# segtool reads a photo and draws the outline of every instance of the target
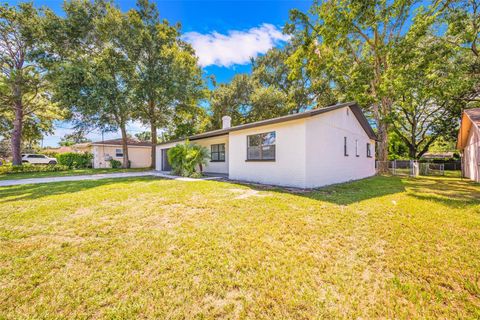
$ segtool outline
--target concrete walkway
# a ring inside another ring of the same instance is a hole
[[[154,176],[163,178],[179,180],[184,181],[188,181],[209,180],[220,179],[220,177],[209,177],[197,179],[180,177],[171,175],[165,172],[153,171],[144,171],[142,172],[133,172],[111,173],[84,175],[51,177],[39,178],[18,179],[14,180],[0,180],[0,187],[30,184],[48,183],[55,182],[75,181],[94,180],[106,179],[119,178],[142,177],[147,176]]]

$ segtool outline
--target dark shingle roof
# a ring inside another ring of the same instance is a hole
[[[275,118],[255,122],[231,127],[229,128],[215,130],[187,137],[190,140],[195,140],[218,136],[225,135],[231,132],[250,128],[279,123],[299,119],[306,118],[338,109],[346,107],[350,107],[350,108],[369,137],[374,140],[378,139],[365,116],[356,102],[348,102],[322,108],[314,109],[300,113],[292,114]],[[158,144],[160,145],[175,142],[183,141],[185,138],[172,140]]]
[[[152,146],[152,143],[151,142],[139,141],[135,139],[129,138],[127,140],[127,144],[130,146],[143,146],[147,147]],[[93,142],[92,145],[122,145],[122,140],[121,138],[119,139],[114,139],[101,141],[97,142]]]

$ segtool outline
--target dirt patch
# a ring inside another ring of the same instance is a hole
[[[263,193],[260,193],[260,191],[252,189],[229,189],[229,191],[230,191],[237,194],[237,196],[233,199],[244,199],[252,197],[265,197],[269,195],[267,192],[267,194]]]

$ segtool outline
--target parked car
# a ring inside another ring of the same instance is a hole
[[[22,154],[22,161],[23,163],[40,164],[48,164],[53,165],[57,164],[57,160],[55,158],[51,158],[44,155],[38,154]]]

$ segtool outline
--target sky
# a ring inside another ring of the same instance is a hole
[[[289,19],[289,10],[295,8],[306,12],[311,5],[312,1],[300,0],[295,1],[269,0],[222,0],[212,1],[190,0],[171,0],[167,1],[155,0],[161,16],[173,24],[179,22],[182,27],[183,38],[194,47],[205,75],[214,75],[218,83],[227,82],[237,73],[247,73],[251,72],[250,58],[264,54],[269,48],[282,46],[288,38],[282,32],[282,28]],[[71,132],[71,125],[67,122],[56,123],[55,134],[44,138],[43,146],[58,146],[61,137]],[[37,6],[47,6],[54,10],[61,16],[63,1],[51,0],[37,0],[33,2]],[[135,7],[136,0],[117,0],[117,3],[124,12]],[[130,123],[127,129],[132,134],[149,130],[138,123]],[[101,133],[93,132],[87,136],[94,141],[101,140]],[[118,132],[104,134],[104,139],[117,138],[121,136]],[[12,4],[16,4],[21,1],[8,1]]]

